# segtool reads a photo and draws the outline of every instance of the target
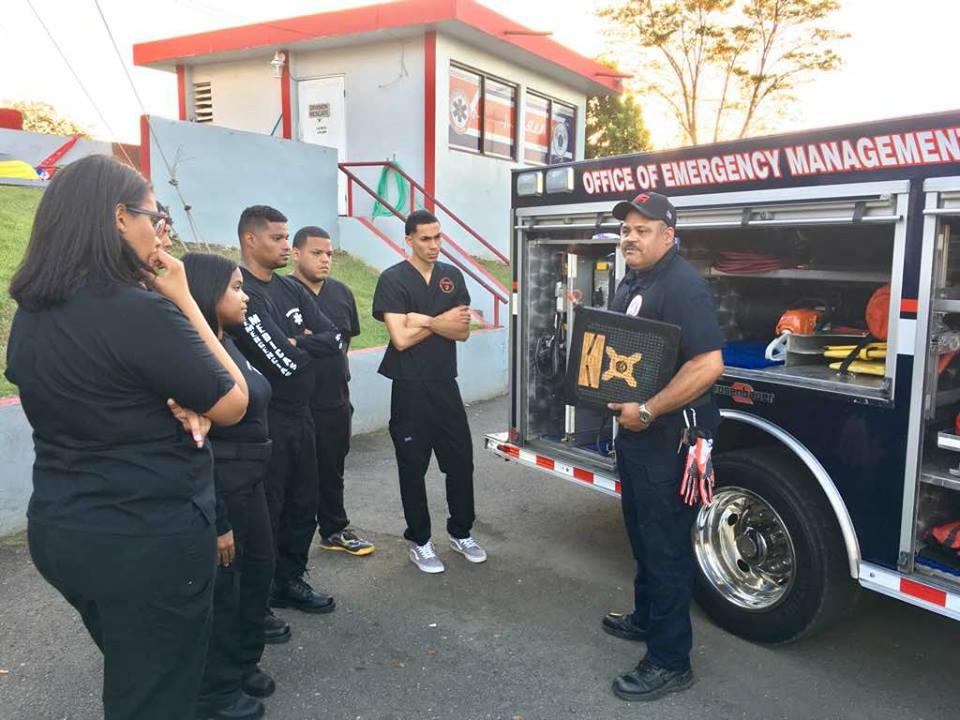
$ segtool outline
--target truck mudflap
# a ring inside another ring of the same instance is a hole
[[[610,495],[620,497],[620,483],[614,476],[597,473],[520,447],[508,441],[508,432],[486,434],[485,439],[485,449],[506,460],[518,462],[519,464],[534,468],[581,485],[592,488]]]
[[[927,578],[920,579],[915,575],[906,575],[878,566],[867,563],[861,563],[859,569],[859,582],[864,588],[881,593],[930,611],[943,615],[955,620],[960,620],[960,595],[956,591]]]

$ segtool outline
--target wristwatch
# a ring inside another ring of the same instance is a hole
[[[645,403],[644,403],[639,406],[638,412],[638,416],[641,422],[647,425],[651,424],[655,418],[654,414],[649,410]]]

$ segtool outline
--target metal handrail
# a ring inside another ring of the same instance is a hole
[[[339,167],[345,170],[346,167],[361,167],[384,166],[389,167],[410,183],[412,188],[419,190],[424,197],[428,199],[447,214],[458,224],[498,258],[504,265],[509,265],[509,259],[470,227],[448,208],[427,191],[415,180],[391,161],[359,161],[357,162],[347,162],[339,163]],[[411,212],[413,208],[413,194],[411,190]],[[381,201],[387,208],[392,206]]]
[[[507,304],[508,300],[480,277],[455,256],[451,254],[441,245],[440,252],[462,271],[468,275],[484,289],[488,291],[494,298],[494,326],[499,328],[499,303]],[[404,220],[404,216],[387,202],[375,191],[367,185],[341,163],[340,168],[347,176],[350,181],[355,183],[371,196],[387,208],[399,219]]]

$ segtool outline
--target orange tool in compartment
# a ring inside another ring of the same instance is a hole
[[[813,334],[819,325],[825,313],[821,310],[813,309],[789,309],[783,313],[776,327],[776,333],[778,336],[787,332],[806,335]]]

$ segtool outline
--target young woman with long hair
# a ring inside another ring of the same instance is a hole
[[[22,407],[34,431],[35,458],[28,522],[29,550],[38,570],[78,612],[104,657],[103,705],[106,720],[176,720],[192,718],[205,659],[216,558],[213,456],[204,436],[210,425],[233,425],[244,416],[249,398],[245,378],[207,323],[189,291],[182,263],[162,251],[158,237],[165,221],[147,181],[135,171],[105,156],[90,156],[69,165],[54,176],[39,204],[25,258],[10,284],[10,293],[18,304],[9,339],[7,377],[19,387]]]
[[[246,316],[247,297],[243,291],[243,277],[237,265],[221,255],[190,253],[182,258],[191,290],[206,320],[243,373],[249,389],[249,402],[245,418],[230,428],[212,428],[209,435],[214,451],[219,564],[214,593],[213,627],[198,707],[198,717],[210,717],[219,720],[246,720],[263,716],[264,706],[260,699],[274,693],[274,680],[257,667],[264,649],[264,621],[274,569],[274,556],[271,525],[263,484],[271,448],[267,423],[267,409],[272,393],[269,381],[248,363],[225,330],[241,326]]]

